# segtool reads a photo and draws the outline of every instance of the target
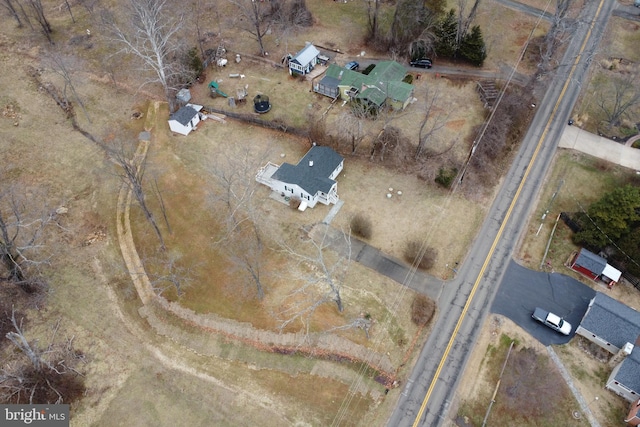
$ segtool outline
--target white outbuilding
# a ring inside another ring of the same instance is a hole
[[[201,114],[200,112],[204,106],[193,104],[187,104],[176,112],[170,115],[168,123],[171,131],[185,136],[195,129],[197,125],[201,120]]]

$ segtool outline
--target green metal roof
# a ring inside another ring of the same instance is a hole
[[[362,74],[357,72],[345,69],[341,80],[339,84],[341,86],[349,86],[357,88],[358,90],[362,90],[362,86],[368,76]]]
[[[382,82],[401,81],[406,74],[406,70],[404,66],[394,61],[382,61],[376,64],[376,65],[370,73],[369,77],[376,81]]]
[[[365,99],[379,107],[383,104],[387,97],[383,91],[376,87],[370,86],[363,91],[359,94],[357,96],[358,99]]]
[[[346,69],[335,64],[330,64],[328,68],[325,73],[325,76],[334,78],[339,79],[344,70],[345,71],[351,71]]]
[[[379,106],[383,104],[386,98],[390,98],[395,101],[405,102],[412,94],[413,90],[413,86],[402,81],[406,74],[406,70],[404,66],[394,61],[381,61],[374,68],[369,75],[346,69],[335,64],[330,64],[323,79],[325,83],[337,81],[338,86],[354,87],[360,91],[358,98],[369,100]]]
[[[413,85],[400,81],[394,81],[389,83],[388,97],[396,101],[403,102],[411,96],[413,92]]]

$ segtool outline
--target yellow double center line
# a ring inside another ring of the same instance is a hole
[[[425,410],[450,351],[456,338],[462,323],[478,288],[482,278],[514,208],[517,202],[531,170],[548,132],[553,118],[556,114],[560,103],[563,98],[583,52],[590,37],[605,0],[601,0],[593,20],[578,54],[573,64],[567,79],[560,94],[545,128],[540,138],[535,150],[508,210],[489,251],[466,302],[435,373],[413,424],[413,427],[418,427]]]

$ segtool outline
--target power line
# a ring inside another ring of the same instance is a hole
[[[407,284],[411,282],[426,251],[427,247],[427,243],[431,238],[437,225],[441,223],[454,195],[456,194],[471,159],[481,141],[503,98],[507,88],[513,79],[519,65],[522,61],[534,33],[540,24],[544,13],[539,15],[539,17],[530,33],[512,70],[491,114],[485,121],[478,136],[474,141],[468,157],[451,190],[447,195],[444,201],[443,205],[434,221],[430,223],[426,238],[422,240],[422,245],[407,275],[403,281],[400,290],[396,291],[396,296],[388,312],[396,314],[401,298],[406,292],[408,287]],[[363,376],[368,366],[367,362],[371,362],[374,349],[379,345],[379,337],[369,351],[370,358],[362,362],[357,377],[351,384],[331,425],[336,427],[340,425],[342,421],[346,416],[350,405],[357,391],[363,380]],[[548,0],[544,10],[546,12],[552,0]],[[388,313],[384,320],[387,320],[390,315]]]

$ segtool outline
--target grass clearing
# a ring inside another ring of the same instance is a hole
[[[589,404],[589,408],[603,427],[614,427],[619,425],[628,411],[628,402],[611,392],[604,389],[604,385],[611,372],[612,368],[592,356],[582,346],[582,338],[576,337],[568,344],[562,347],[563,351],[557,352],[564,365],[569,368],[577,388]],[[613,418],[611,414],[616,414]]]
[[[548,22],[542,20],[535,31],[531,34],[538,20],[536,17],[523,14],[507,7],[495,1],[481,2],[474,24],[481,26],[488,55],[483,68],[488,69],[499,69],[505,65],[513,67],[530,35],[534,38],[542,36],[546,33],[549,27]],[[535,65],[522,61],[518,66],[517,72],[531,75],[535,70]]]
[[[501,371],[506,359],[505,369],[487,421],[487,425],[552,426],[577,426],[583,423],[572,417],[570,408],[578,406],[568,388],[562,381],[559,373],[542,348],[538,347],[529,347],[525,344],[521,345],[516,342],[507,360],[507,354],[512,338],[502,332],[498,338],[494,335],[493,344],[489,344],[484,348],[476,348],[477,352],[484,350],[485,355],[481,363],[481,370],[477,377],[483,380],[478,382],[469,397],[460,403],[457,419],[472,425],[481,425],[499,379]]]
[[[574,109],[574,116],[578,125],[591,132],[615,135],[623,138],[637,133],[637,129],[633,129],[633,122],[640,112],[640,105],[631,106],[628,111],[628,117],[623,117],[622,126],[617,127],[612,131],[605,129],[602,122],[606,117],[604,112],[600,106],[604,99],[605,104],[610,106],[615,103],[614,92],[610,82],[611,78],[624,78],[630,72],[637,71],[640,60],[640,53],[636,47],[640,41],[640,24],[620,17],[612,16],[607,26],[602,45],[607,46],[606,50],[598,53],[593,61],[594,65],[590,70],[585,89],[581,93]]]

